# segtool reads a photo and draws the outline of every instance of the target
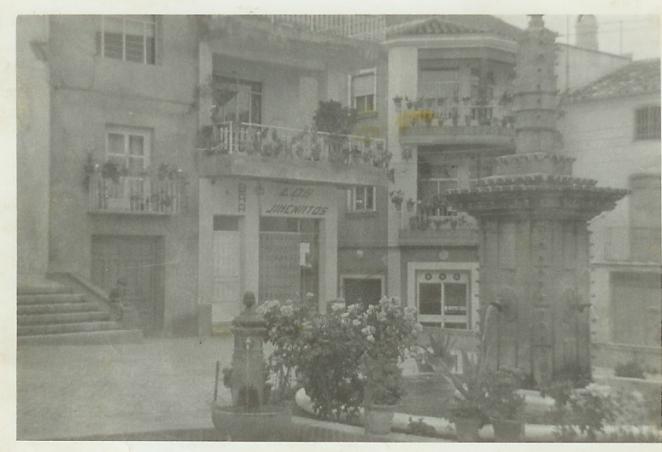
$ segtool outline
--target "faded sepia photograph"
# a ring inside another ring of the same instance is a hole
[[[660,15],[538,14],[533,5],[531,14],[156,14],[20,14],[16,19],[16,167],[17,189],[16,368],[16,440],[21,441],[104,441],[464,443],[662,443],[662,293],[660,91]]]

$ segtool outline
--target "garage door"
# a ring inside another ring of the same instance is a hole
[[[162,329],[163,323],[163,307],[164,291],[163,240],[159,237],[111,236],[94,236],[92,240],[92,281],[109,292],[121,278],[126,282],[126,302],[134,306],[138,313],[143,330],[146,335],[153,335]]]

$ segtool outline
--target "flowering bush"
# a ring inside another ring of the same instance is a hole
[[[416,321],[414,308],[403,308],[397,298],[384,297],[375,305],[369,305],[366,310],[361,310],[352,321],[352,325],[359,331],[364,353],[364,367],[368,383],[368,403],[387,405],[394,405],[399,401],[403,394],[401,381],[402,377],[398,362],[406,357],[407,353],[415,348],[417,334],[423,329]]]
[[[398,363],[414,347],[416,335],[423,328],[416,322],[414,309],[403,308],[395,298],[384,298],[376,305],[371,305],[366,308],[361,305],[352,305],[348,307],[341,303],[332,304],[327,315],[311,317],[305,306],[291,302],[268,301],[257,309],[265,318],[267,329],[267,339],[275,347],[269,359],[269,368],[274,379],[274,393],[282,399],[292,397],[295,377],[311,399],[315,413],[322,417],[356,417],[363,402],[366,381],[370,382],[370,402],[380,404],[395,404],[402,396],[401,373]]]
[[[272,388],[271,401],[282,401],[291,399],[293,392],[293,382],[298,361],[297,360],[303,350],[304,336],[311,325],[306,319],[306,307],[300,304],[296,304],[289,300],[283,303],[274,300],[266,302],[258,307],[257,311],[264,316],[267,328],[267,339],[274,347],[268,361],[268,367],[273,381],[271,381]]]
[[[312,323],[311,332],[303,337],[301,352],[296,359],[299,380],[313,404],[313,409],[318,416],[339,418],[343,415],[353,419],[358,416],[364,394],[365,378],[360,372],[359,363],[363,354],[363,344],[357,334],[355,322],[358,312],[356,307],[346,308],[340,303],[332,305],[329,313],[316,319]]]

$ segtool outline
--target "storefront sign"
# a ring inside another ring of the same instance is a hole
[[[323,217],[329,212],[331,203],[336,201],[335,190],[326,190],[325,192],[319,187],[282,184],[273,183],[265,185],[265,190],[262,196],[261,203],[261,214],[265,216],[306,217]]]

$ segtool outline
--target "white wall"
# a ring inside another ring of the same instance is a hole
[[[49,18],[45,16],[20,16],[17,20],[17,167],[18,236],[17,237],[19,278],[44,276],[47,270],[48,260],[48,237],[50,161],[50,71],[47,56],[49,33]],[[33,45],[39,46],[44,52],[40,57]]]
[[[618,98],[565,105],[561,108],[565,113],[558,125],[564,137],[563,154],[575,157],[574,176],[596,179],[599,186],[619,188],[628,188],[628,179],[631,174],[643,172],[660,172],[660,140],[635,140],[635,111],[638,107],[646,105],[659,105],[659,93],[628,98]],[[591,223],[591,228],[594,232],[595,253],[602,252],[601,238],[597,237],[605,227],[619,227],[626,228],[629,224],[628,217],[629,201],[627,196],[617,204],[613,211],[602,214]],[[594,254],[596,260],[602,257],[598,254]]]

